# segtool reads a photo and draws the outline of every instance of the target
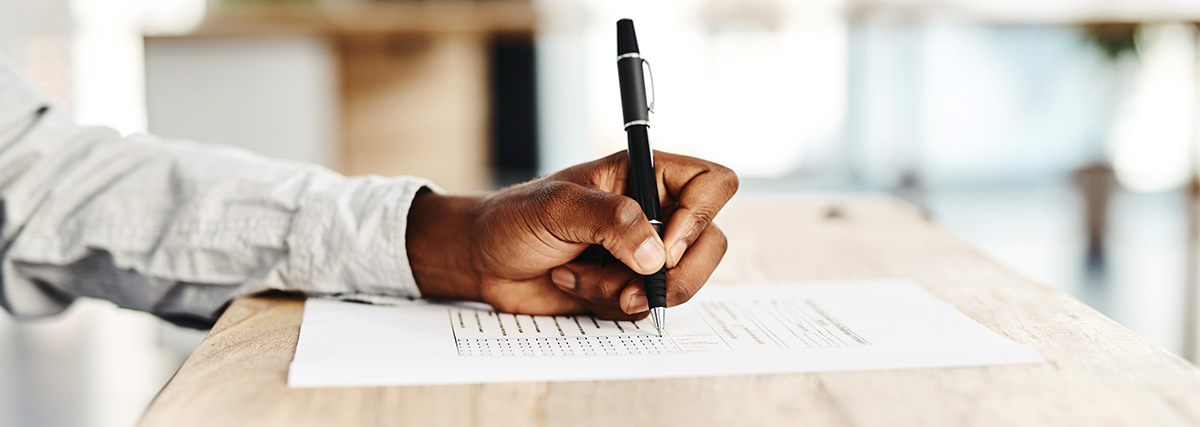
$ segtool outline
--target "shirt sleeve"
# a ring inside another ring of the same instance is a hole
[[[412,200],[419,191],[436,188],[426,180],[412,177],[346,177],[314,165],[268,159],[236,148],[160,138],[144,134],[123,137],[111,129],[80,127],[32,87],[7,60],[0,56],[0,267],[0,305],[19,318],[60,313],[78,296],[110,300],[122,307],[146,311],[180,324],[210,325],[233,296],[273,289],[372,302],[420,297],[405,251],[406,218]]]

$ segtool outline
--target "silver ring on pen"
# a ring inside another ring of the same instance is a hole
[[[625,123],[624,128],[627,129],[631,126],[638,125],[644,125],[648,127],[650,126],[650,122],[647,120],[636,120]]]
[[[631,53],[626,53],[618,56],[616,61],[620,61],[621,59],[630,58],[641,58],[640,53],[638,52],[629,52]]]

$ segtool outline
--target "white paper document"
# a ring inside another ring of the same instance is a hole
[[[686,304],[667,310],[667,332],[660,338],[647,320],[633,322],[604,320],[587,315],[559,316],[533,316],[498,313],[482,305],[418,302],[403,306],[376,306],[316,299],[307,300],[298,346],[288,374],[289,387],[331,387],[625,379],[964,366],[1043,362],[1034,349],[1002,338],[907,280],[870,282],[809,283],[707,287]]]

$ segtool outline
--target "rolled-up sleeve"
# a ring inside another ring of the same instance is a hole
[[[264,158],[240,149],[139,135],[123,137],[111,129],[80,127],[24,80],[11,64],[0,58],[0,231],[3,239],[0,305],[18,317],[43,316],[63,311],[76,297],[103,298],[126,308],[147,311],[177,323],[210,324],[229,300],[237,295],[273,289],[375,302],[420,296],[405,253],[406,218],[411,201],[421,189],[435,189],[431,183],[415,177],[346,177],[317,166]]]

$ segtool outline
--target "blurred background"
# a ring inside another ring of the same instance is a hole
[[[450,191],[485,191],[623,149],[615,66],[614,21],[624,16],[636,20],[643,53],[652,63],[656,104],[653,137],[656,148],[704,157],[735,168],[743,179],[742,192],[887,192],[908,200],[944,226],[1017,271],[1069,293],[1168,350],[1196,361],[1200,246],[1197,116],[1200,2],[1177,0],[598,0],[295,0],[0,0],[0,52],[18,64],[37,85],[84,123],[249,148],[271,156],[319,163],[348,174],[408,174],[428,177]],[[130,426],[204,335],[98,301],[79,301],[61,317],[20,322],[0,314],[0,426]]]

